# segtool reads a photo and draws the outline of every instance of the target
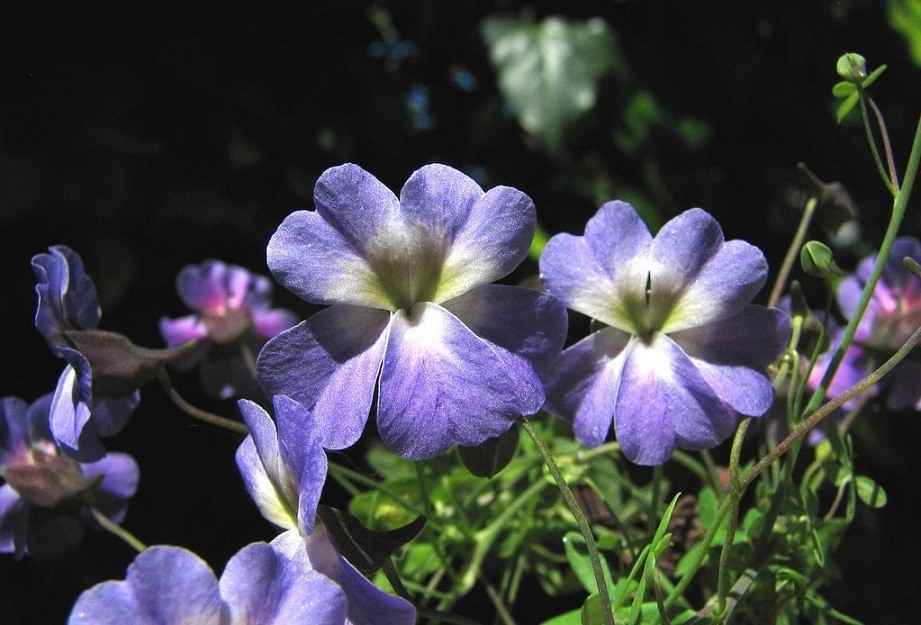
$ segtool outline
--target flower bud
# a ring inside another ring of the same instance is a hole
[[[866,61],[862,55],[855,53],[846,53],[837,59],[837,72],[841,78],[849,82],[860,85],[867,76],[866,67]]]

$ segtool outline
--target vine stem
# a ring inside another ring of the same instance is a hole
[[[751,482],[769,465],[785,454],[788,450],[833,411],[852,399],[864,393],[877,383],[907,356],[921,339],[921,326],[919,326],[900,349],[880,367],[842,394],[831,400],[813,413],[792,432],[776,447],[758,461],[739,481],[740,492],[744,491]]]
[[[232,432],[245,436],[249,434],[249,430],[245,424],[203,410],[191,404],[184,399],[174,387],[165,368],[161,366],[157,372],[157,376],[160,382],[167,394],[177,407],[190,416],[208,424],[223,428]]]
[[[138,552],[142,552],[148,547],[128,531],[110,519],[96,508],[91,506],[89,510],[94,520],[102,527],[109,532],[122,540]]]
[[[785,286],[804,240],[818,203],[817,198],[810,196],[805,203],[804,210],[794,237],[784,259],[770,295],[767,306],[772,307],[776,306],[782,295]]]
[[[809,413],[817,409],[824,398],[828,388],[844,356],[846,350],[851,344],[858,325],[862,318],[887,261],[904,215],[921,159],[921,117],[919,119],[902,187],[896,195],[889,224],[870,277],[863,290],[857,306],[846,327],[841,340],[819,385],[813,393],[804,412]]]
[[[477,622],[462,616],[445,613],[429,608],[423,606],[413,605],[419,615],[429,619],[437,623],[447,623],[455,625],[481,625]],[[382,564],[381,568],[397,595],[412,603],[411,595],[403,583],[393,564],[392,559],[388,558]]]
[[[551,453],[528,419],[523,417],[521,422],[523,428],[531,438],[543,458],[545,463],[555,480],[564,500],[575,518],[588,550],[602,608],[602,617],[605,625],[614,625],[613,613],[610,599],[601,564],[601,557],[588,522],[575,499],[570,488],[555,461]]]
[[[730,490],[729,499],[730,503],[729,524],[720,557],[718,575],[718,590],[717,615],[721,620],[725,617],[726,599],[729,588],[729,563],[735,531],[737,527],[740,498],[742,493],[739,482],[742,443],[753,418],[747,418],[741,422],[736,432],[731,449],[729,470]]]

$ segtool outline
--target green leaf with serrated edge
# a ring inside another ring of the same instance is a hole
[[[865,504],[874,508],[881,508],[885,506],[887,502],[887,496],[883,488],[871,478],[861,475],[854,477],[854,485],[858,496]]]
[[[567,533],[563,539],[565,553],[571,569],[585,590],[590,593],[597,590],[594,572],[586,544],[582,535],[578,532],[573,531]],[[607,562],[602,557],[601,565],[605,581],[609,589],[613,588],[613,579]]]
[[[515,111],[519,122],[526,131],[541,138],[550,151],[558,151],[570,126],[594,107],[600,78],[612,71],[622,73],[626,71],[618,51],[614,34],[604,21],[598,18],[579,22],[551,16],[538,24],[524,18],[488,17],[481,23],[481,32],[489,50],[489,57],[498,74],[498,86],[505,99]]]
[[[317,509],[317,515],[323,522],[338,552],[359,570],[366,573],[377,569],[398,549],[416,537],[425,524],[425,518],[420,516],[413,521],[401,527],[387,531],[374,531],[367,528],[355,517],[341,510],[320,504]]]
[[[856,92],[846,98],[839,106],[836,114],[837,122],[840,123],[847,117],[858,103],[860,95]]]
[[[839,98],[846,97],[854,93],[856,89],[855,85],[846,81],[842,81],[835,84],[832,89],[832,92],[834,96]]]

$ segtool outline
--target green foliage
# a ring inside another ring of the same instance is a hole
[[[916,65],[921,66],[921,0],[889,0],[887,7],[890,26],[904,37],[908,46],[910,56]]]
[[[600,79],[610,72],[624,72],[614,34],[602,19],[580,22],[551,17],[538,24],[526,18],[502,17],[488,17],[482,21],[481,32],[489,48],[490,59],[497,70],[499,87],[506,100],[513,108],[520,124],[525,130],[541,139],[550,151],[557,151],[563,144],[566,131],[583,115],[595,105]]]

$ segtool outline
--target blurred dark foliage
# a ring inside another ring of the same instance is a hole
[[[902,37],[889,29],[884,4],[870,0],[742,2],[586,1],[563,5],[547,2],[358,2],[343,0],[245,8],[222,2],[125,3],[29,2],[3,9],[3,93],[0,99],[0,236],[4,281],[0,323],[5,341],[0,393],[32,400],[52,389],[61,367],[31,325],[35,299],[29,257],[53,244],[66,243],[81,253],[99,288],[104,313],[101,327],[125,333],[139,345],[160,346],[159,316],[185,314],[172,285],[181,266],[214,257],[264,272],[266,241],[288,211],[312,205],[312,184],[325,167],[355,161],[396,190],[413,170],[428,162],[444,162],[465,170],[486,186],[513,185],[532,195],[545,230],[580,232],[600,200],[626,196],[648,205],[651,222],[699,205],[714,213],[729,237],[747,239],[763,248],[773,267],[778,267],[799,215],[796,161],[804,161],[821,179],[842,181],[861,210],[865,246],[836,256],[845,268],[880,240],[890,205],[857,125],[835,123],[831,93],[837,56],[853,50],[890,69],[872,90],[887,118],[898,161],[904,165],[921,102],[921,81]],[[125,525],[148,543],[178,543],[195,550],[219,570],[231,554],[249,542],[273,536],[242,488],[232,458],[238,439],[197,424],[178,412],[152,384],[131,424],[108,447],[135,455],[143,476]],[[890,504],[882,511],[863,510],[838,555],[844,579],[826,593],[837,608],[869,622],[897,622],[919,612],[921,577],[910,563],[921,554],[915,506],[921,430],[918,414],[871,413],[857,426],[858,463],[888,490]],[[530,16],[537,22],[560,13],[570,21],[602,17],[615,36],[628,75],[601,77],[596,105],[551,149],[523,131],[502,99],[480,26],[489,15]],[[104,579],[120,578],[133,553],[109,535],[91,531],[81,547],[52,562],[0,560],[0,624],[61,623],[79,592]],[[521,623],[536,622],[560,609],[549,597],[516,607]],[[228,415],[235,405],[211,403],[197,391],[193,374],[177,381],[189,399]],[[306,316],[315,309],[279,289],[275,301]],[[903,232],[921,235],[921,217],[910,207]],[[682,139],[681,119],[697,123],[697,140]],[[636,140],[636,114],[654,115]],[[459,609],[474,617],[478,609],[476,596]],[[537,267],[530,260],[512,279],[523,279]],[[333,505],[343,494],[328,486]],[[805,279],[816,298],[821,287]]]

